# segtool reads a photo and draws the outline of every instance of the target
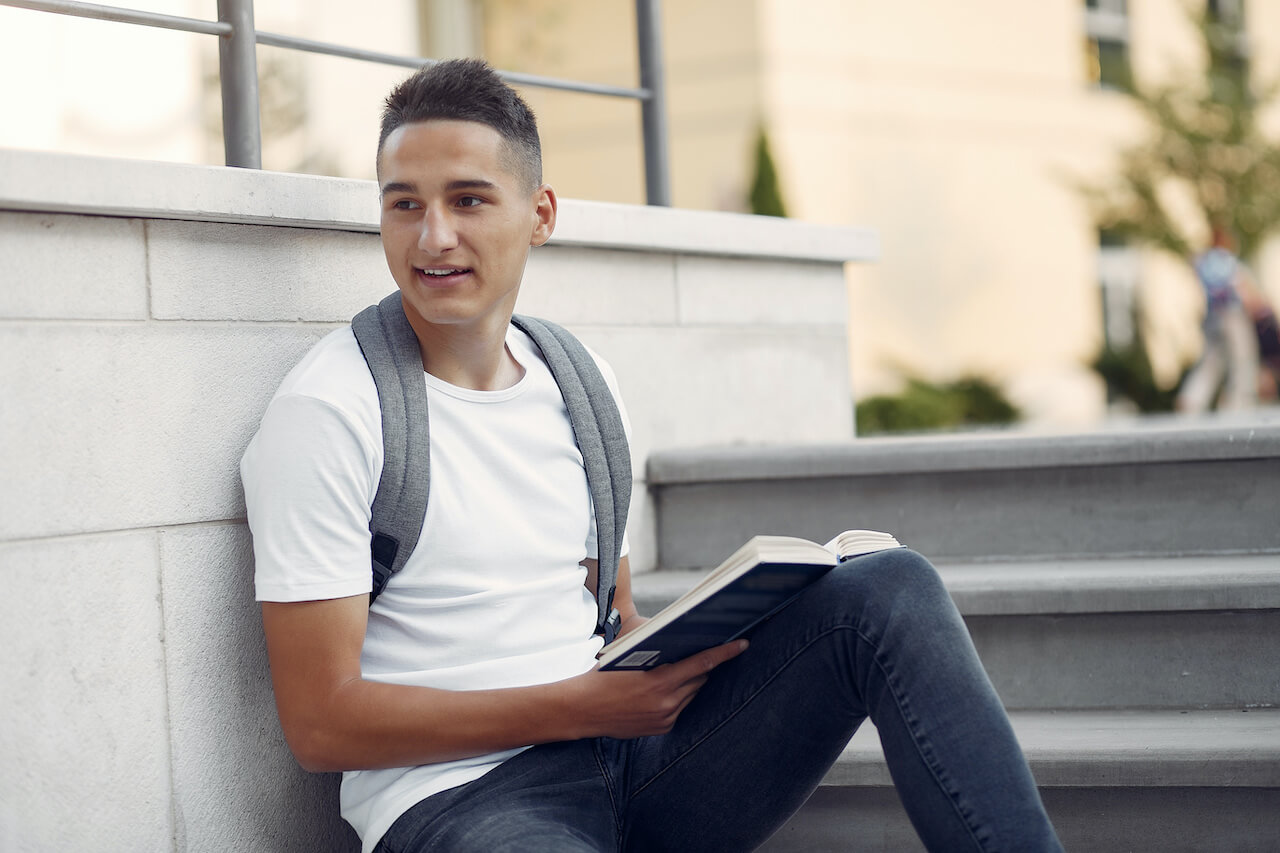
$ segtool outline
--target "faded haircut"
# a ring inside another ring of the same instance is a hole
[[[378,164],[387,139],[396,129],[407,124],[436,120],[460,120],[481,123],[495,130],[504,140],[512,171],[526,180],[532,189],[542,183],[541,147],[535,116],[527,104],[513,88],[503,81],[488,63],[481,59],[467,58],[443,61],[425,66],[397,86],[385,101],[377,150]]]

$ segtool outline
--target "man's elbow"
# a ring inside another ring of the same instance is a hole
[[[310,722],[301,722],[292,724],[283,724],[285,739],[295,759],[304,770],[314,773],[338,772],[353,769],[342,750],[340,741],[334,733],[321,724]]]

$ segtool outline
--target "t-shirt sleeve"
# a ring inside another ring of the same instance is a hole
[[[240,464],[254,551],[256,599],[260,601],[288,602],[339,598],[371,591],[370,516],[381,457],[370,436],[349,416],[324,400],[304,395],[284,394],[273,399]]]

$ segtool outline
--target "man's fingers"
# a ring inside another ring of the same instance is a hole
[[[709,661],[708,671],[742,653],[749,645],[746,639],[740,639],[705,651],[701,654],[707,657]]]
[[[712,648],[693,656],[672,666],[672,672],[680,678],[680,700],[674,716],[678,716],[708,681],[712,670],[741,653],[747,648],[747,641],[740,640]]]
[[[747,640],[739,640],[711,648],[690,657],[672,666],[683,669],[688,675],[699,674],[705,675],[723,663],[742,653],[747,647]]]

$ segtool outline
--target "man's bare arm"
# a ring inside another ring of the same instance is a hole
[[[624,634],[647,621],[647,617],[640,615],[633,600],[629,557],[624,555],[620,558],[616,582],[614,600],[614,608],[618,610],[620,617],[619,635]],[[598,570],[598,560],[591,557],[582,561],[582,565],[588,569],[585,585],[594,593],[596,589]]]
[[[472,691],[451,691],[370,681],[361,677],[360,654],[367,622],[368,598],[364,596],[294,603],[263,603],[262,610],[277,706],[286,738],[299,763],[313,771],[366,769],[436,763],[526,745],[604,735],[623,738],[667,732],[715,667],[739,653],[746,644],[729,644],[648,672],[590,672],[564,681],[531,687]],[[615,606],[626,605],[632,619],[638,619],[630,597],[629,571],[615,598]]]

